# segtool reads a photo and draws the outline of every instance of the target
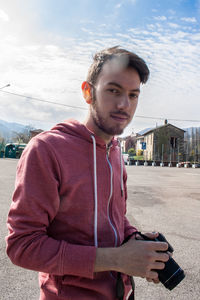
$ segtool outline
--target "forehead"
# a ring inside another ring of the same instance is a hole
[[[125,67],[122,65],[117,64],[112,62],[106,62],[102,69],[97,79],[96,85],[103,86],[105,86],[111,83],[116,83],[127,89],[135,89],[140,87],[140,83],[141,83],[139,74],[136,69],[129,67]]]

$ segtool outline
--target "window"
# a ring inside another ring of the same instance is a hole
[[[177,138],[175,137],[171,137],[170,139],[170,143],[172,148],[175,149],[177,148]]]

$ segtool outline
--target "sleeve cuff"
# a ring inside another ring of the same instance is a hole
[[[96,248],[93,246],[87,246],[79,245],[67,244],[64,251],[65,251],[64,257],[63,270],[63,274],[78,276],[93,279],[94,275],[94,267],[96,256]]]

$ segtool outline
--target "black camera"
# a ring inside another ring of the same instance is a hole
[[[167,289],[171,290],[177,286],[184,278],[185,276],[184,272],[181,268],[175,261],[171,256],[170,256],[169,260],[165,263],[165,268],[161,270],[156,270],[157,273],[160,281]],[[171,253],[173,253],[174,249],[173,248],[166,239],[163,234],[159,233],[159,236],[154,241],[165,242],[168,244],[168,248],[167,251]],[[153,240],[142,234],[139,234],[146,240]]]

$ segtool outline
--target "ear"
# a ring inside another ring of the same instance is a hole
[[[86,81],[85,80],[82,84],[81,89],[82,87],[82,90],[83,96],[87,103],[90,104],[92,103],[92,94],[91,85]]]

